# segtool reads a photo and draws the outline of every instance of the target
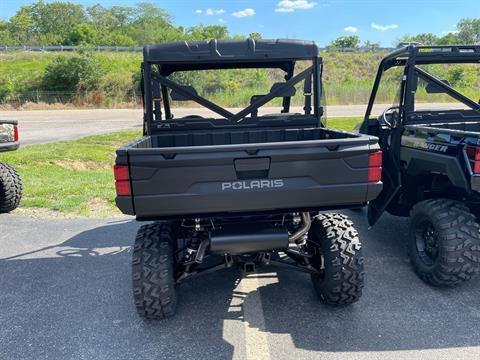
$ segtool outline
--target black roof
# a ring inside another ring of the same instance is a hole
[[[397,65],[404,65],[409,58],[414,59],[417,64],[451,63],[476,63],[480,62],[480,45],[451,45],[429,46],[421,46],[413,44],[397,49],[385,57],[384,61],[392,60],[397,62]]]
[[[319,56],[319,50],[314,41],[290,40],[258,40],[248,39],[246,40],[222,40],[200,41],[183,41],[173,42],[157,45],[144,46],[144,61],[147,62],[164,64],[173,63],[214,63],[235,62],[280,61],[303,60],[311,59]]]

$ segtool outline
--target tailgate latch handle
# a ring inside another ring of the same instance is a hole
[[[238,179],[250,179],[267,178],[270,168],[270,163],[271,159],[268,157],[261,158],[235,159],[234,162],[235,171],[236,171]]]

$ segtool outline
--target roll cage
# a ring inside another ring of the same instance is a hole
[[[145,47],[142,68],[142,93],[144,109],[144,134],[150,134],[172,122],[173,118],[170,99],[186,100],[193,101],[219,115],[223,118],[214,120],[217,126],[226,126],[257,121],[258,109],[277,97],[282,97],[282,113],[289,113],[291,98],[295,93],[294,86],[304,80],[303,92],[305,97],[304,112],[301,116],[315,119],[319,125],[323,110],[320,99],[322,90],[321,80],[322,64],[317,45],[313,42],[293,40],[257,40],[250,39],[243,41],[226,41],[212,40],[208,42],[177,42]],[[230,69],[245,69],[248,68],[275,68],[285,71],[284,82],[274,84],[268,94],[252,96],[251,104],[235,114],[198,94],[193,87],[182,85],[169,78],[173,73],[181,71]],[[313,65],[294,75],[295,65],[298,60],[309,60]],[[250,114],[250,118],[245,118]]]
[[[448,46],[424,46],[408,45],[392,52],[383,58],[378,69],[364,119],[364,123],[368,123],[382,78],[383,73],[387,70],[393,67],[404,67],[404,72],[400,90],[400,101],[398,106],[403,119],[408,118],[408,114],[415,111],[414,100],[419,78],[423,80],[427,83],[434,85],[453,98],[467,106],[475,112],[480,112],[480,105],[466,96],[462,94],[445,82],[419,67],[418,65],[439,64],[465,64],[469,63],[476,64],[480,63],[480,45]]]

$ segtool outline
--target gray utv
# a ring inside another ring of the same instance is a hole
[[[185,280],[237,265],[246,272],[256,271],[257,267],[270,265],[300,271],[311,275],[314,287],[321,300],[330,305],[342,305],[354,303],[361,297],[364,280],[364,271],[361,245],[353,223],[343,214],[322,212],[362,206],[381,192],[381,153],[376,137],[328,129],[323,125],[322,82],[322,60],[315,42],[286,40],[250,40],[242,41],[178,42],[145,47],[142,68],[142,87],[144,103],[144,136],[117,150],[115,170],[117,205],[124,214],[136,215],[137,220],[151,222],[139,228],[133,251],[133,297],[140,316],[159,320],[174,314],[177,300],[176,287]],[[266,94],[251,94],[250,104],[240,111],[223,108],[207,98],[208,92],[181,81],[189,71],[218,71],[227,69],[263,69],[280,72],[282,81],[274,83]],[[212,115],[207,117],[194,112],[188,116],[175,118],[172,105],[193,102],[209,110]],[[271,102],[278,105],[278,113],[262,114],[262,107]],[[291,100],[297,94],[303,109],[298,112],[291,112]]]

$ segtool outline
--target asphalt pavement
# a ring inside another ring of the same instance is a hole
[[[27,145],[77,139],[85,136],[135,128],[141,130],[143,114],[141,109],[100,109],[80,110],[42,110],[0,111],[0,119],[7,120],[17,120],[19,124],[21,144]],[[326,114],[328,118],[343,117],[362,117],[365,113],[366,105],[333,105],[326,108]],[[176,118],[188,115],[213,116],[218,116],[204,108],[177,108],[172,110]],[[448,104],[418,104],[422,108],[449,109],[457,105]],[[265,107],[260,109],[259,114],[279,112],[278,108]],[[378,114],[390,105],[377,105],[372,113]],[[301,108],[293,107],[291,112],[303,112]],[[234,113],[242,110],[238,108],[228,109]]]
[[[292,359],[480,359],[480,278],[455,289],[435,289],[421,282],[411,270],[403,243],[407,230],[407,220],[385,215],[376,227],[367,231],[364,212],[344,211],[355,221],[363,241],[367,275],[364,295],[358,303],[345,308],[332,308],[322,304],[315,295],[308,275],[269,267],[245,278],[235,269],[224,270],[183,284],[179,289],[180,300],[176,316],[163,322],[144,321],[136,315],[131,296],[130,249],[139,224],[129,218],[106,220],[89,219],[51,220],[5,215],[0,215],[0,359]]]

